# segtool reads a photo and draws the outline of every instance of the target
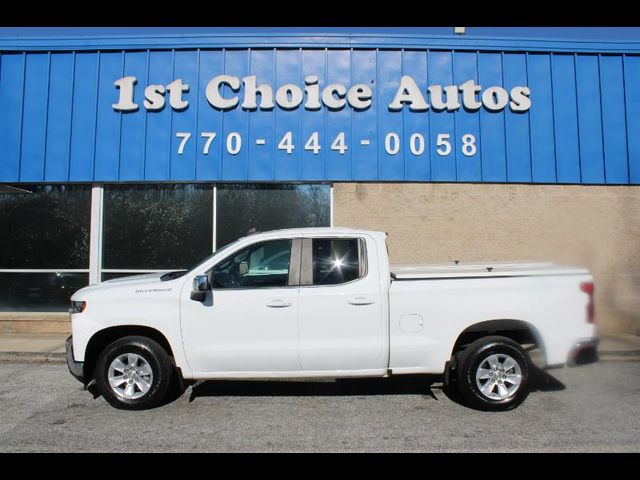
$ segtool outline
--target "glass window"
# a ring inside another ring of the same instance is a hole
[[[216,244],[218,248],[246,235],[252,228],[259,232],[285,228],[330,226],[330,186],[325,184],[307,184],[303,185],[287,184],[223,184],[217,186],[217,224]]]
[[[0,311],[26,311],[30,312],[45,311],[68,311],[70,297],[79,289],[88,285],[88,273],[57,272],[39,273],[24,273],[2,272],[0,276]]]
[[[5,269],[81,269],[88,268],[91,188],[85,185],[21,185],[17,187],[5,187],[0,194],[0,224],[2,231],[0,238],[0,268]]]
[[[232,255],[215,266],[210,273],[210,283],[214,289],[227,288],[246,288],[279,287],[288,285],[291,248],[292,240],[278,240],[261,242],[250,246]]]
[[[74,292],[88,284],[88,272],[71,272],[67,270],[89,270],[89,239],[91,196],[91,187],[87,185],[1,185],[0,190],[0,269],[13,270],[0,273],[0,311],[67,311],[69,304],[69,299]],[[24,272],[25,269],[46,270],[43,272]]]
[[[106,186],[104,192],[103,269],[183,269],[195,264],[212,253],[213,185],[183,184],[147,184],[145,185],[128,185]]]
[[[313,239],[312,244],[312,259],[313,285],[331,285],[349,282],[360,277],[359,247],[359,243],[358,239]]]

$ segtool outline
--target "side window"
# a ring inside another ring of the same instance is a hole
[[[360,262],[361,256],[361,242],[357,239],[331,239],[317,238],[312,240],[312,267],[313,285],[331,285],[344,283],[352,281],[364,275],[364,261]]]
[[[211,284],[214,289],[274,287],[288,286],[292,240],[276,240],[263,242],[252,245],[235,253],[218,264],[210,270],[209,275]]]

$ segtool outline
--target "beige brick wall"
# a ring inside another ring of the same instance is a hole
[[[503,185],[489,184],[345,184],[334,184],[334,225],[380,230],[390,233],[388,243],[392,263],[494,260],[549,260],[560,264],[586,266],[593,273],[596,284],[596,320],[600,333],[640,333],[640,187],[630,186]]]

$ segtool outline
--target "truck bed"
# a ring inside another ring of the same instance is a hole
[[[406,280],[452,278],[506,277],[529,276],[581,275],[589,272],[583,268],[559,266],[549,262],[521,262],[517,263],[507,262],[461,263],[426,264],[422,265],[406,264],[390,265],[391,277],[395,280]]]

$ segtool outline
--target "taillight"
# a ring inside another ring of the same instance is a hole
[[[589,295],[589,300],[587,306],[587,323],[594,324],[594,296],[593,298],[594,292],[594,282],[581,282],[580,287],[581,291]]]

